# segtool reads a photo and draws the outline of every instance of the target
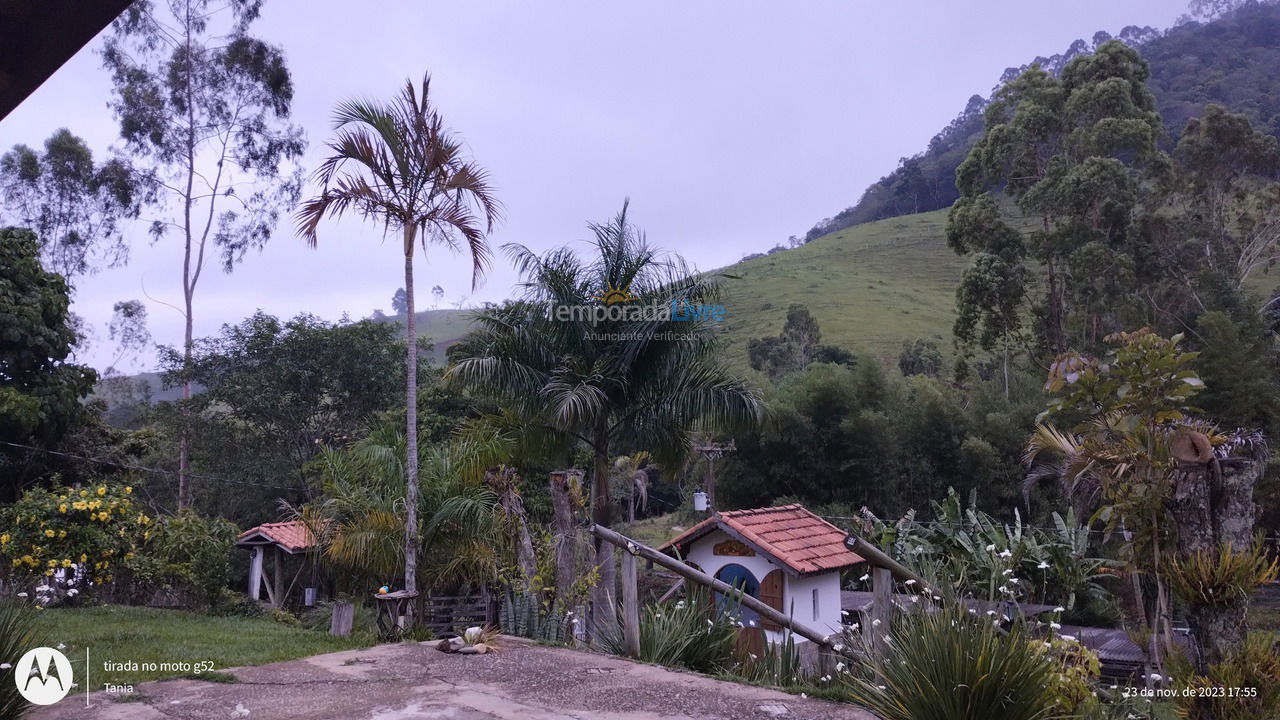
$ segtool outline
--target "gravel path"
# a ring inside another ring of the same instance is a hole
[[[421,720],[438,718],[456,720],[734,720],[742,718],[785,718],[799,720],[876,720],[857,708],[630,662],[614,657],[541,646],[506,638],[501,653],[478,656],[448,655],[418,644],[387,645],[262,666],[227,670],[239,680],[235,684],[176,679],[140,684],[132,696],[92,692],[85,708],[85,696],[70,696],[58,704],[33,711],[29,720],[77,719],[98,720],[138,720],[243,718],[249,720]]]

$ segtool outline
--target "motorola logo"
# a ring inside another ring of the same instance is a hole
[[[38,647],[30,650],[21,657],[14,668],[13,676],[19,692],[28,701],[37,705],[51,705],[63,699],[71,689],[73,682],[73,674],[71,665],[65,655],[56,649],[45,647]]]

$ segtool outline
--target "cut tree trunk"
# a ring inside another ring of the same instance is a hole
[[[555,579],[556,600],[564,609],[568,609],[576,574],[577,536],[569,494],[569,473],[565,471],[557,471],[550,474],[550,491],[553,514],[556,570]]]
[[[595,566],[598,577],[592,593],[592,640],[598,644],[603,633],[611,633],[617,624],[616,601],[616,572],[614,547],[597,536],[593,536]],[[602,434],[597,436],[595,452],[594,474],[591,490],[592,520],[594,524],[607,528],[611,525],[612,507],[609,490],[608,440]]]
[[[498,498],[498,504],[508,521],[509,538],[516,551],[516,564],[524,583],[524,592],[532,594],[535,590],[533,585],[536,572],[536,560],[533,546],[527,523],[526,511],[517,486],[518,476],[513,468],[502,467],[486,471],[486,483]]]
[[[1172,511],[1178,527],[1178,556],[1185,559],[1199,553],[1215,553],[1224,546],[1237,553],[1249,552],[1253,541],[1254,511],[1253,490],[1266,468],[1266,456],[1213,459],[1207,463],[1180,463],[1174,472]],[[1204,672],[1209,665],[1220,662],[1243,646],[1247,635],[1246,615],[1248,600],[1246,593],[1227,594],[1220,603],[1204,604],[1188,601],[1187,619],[1194,645],[1193,661],[1200,672]]]

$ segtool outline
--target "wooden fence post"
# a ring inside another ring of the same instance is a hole
[[[338,636],[349,636],[352,630],[354,613],[354,607],[352,603],[342,602],[335,602],[332,606],[331,626],[330,631],[331,635]]]
[[[869,645],[876,653],[881,652],[885,646],[884,637],[889,631],[893,613],[892,600],[893,579],[890,570],[884,567],[874,567],[872,572],[873,594],[873,599],[871,611],[871,620],[863,632],[868,633]]]
[[[632,657],[638,657],[640,649],[639,607],[637,574],[635,554],[624,550],[621,563],[622,577],[623,623],[623,631],[627,652]]]

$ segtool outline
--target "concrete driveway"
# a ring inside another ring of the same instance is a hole
[[[233,684],[188,680],[158,681],[137,685],[133,697],[92,692],[86,709],[84,696],[71,696],[56,705],[35,710],[30,719],[136,720],[244,718],[248,720],[420,720],[430,719],[473,720],[689,720],[757,718],[784,718],[800,720],[876,720],[870,714],[851,707],[698,676],[589,653],[540,646],[505,637],[502,652],[478,656],[449,655],[418,644],[386,645],[255,667],[229,669],[239,682]]]

